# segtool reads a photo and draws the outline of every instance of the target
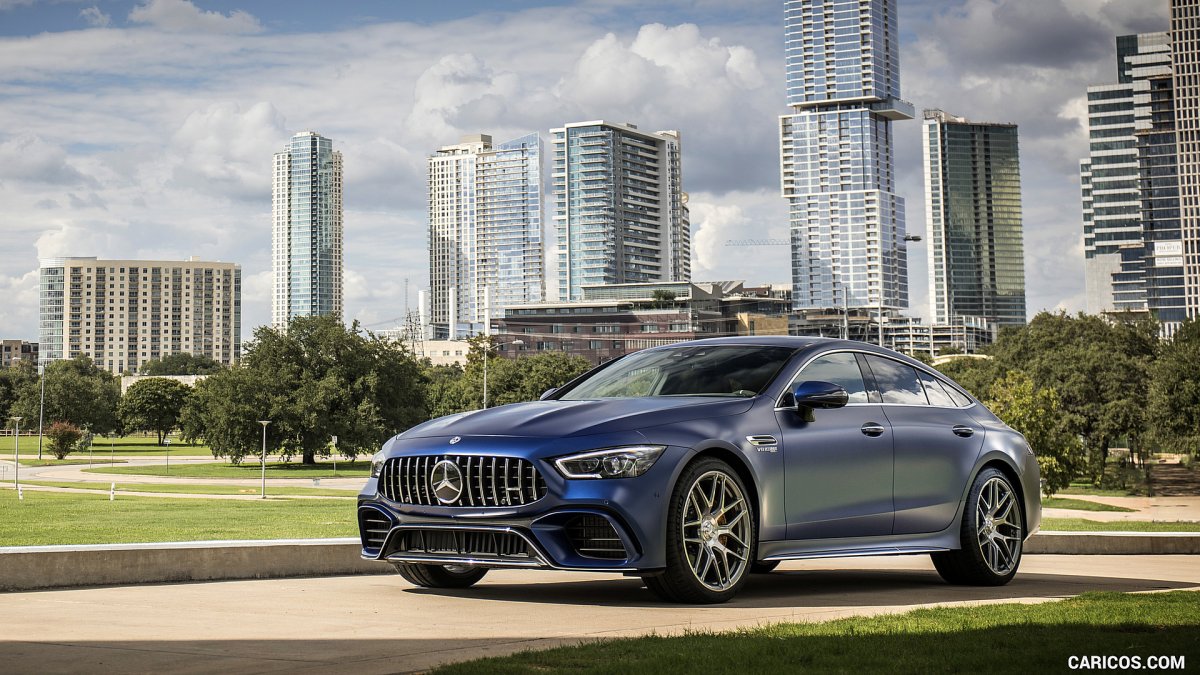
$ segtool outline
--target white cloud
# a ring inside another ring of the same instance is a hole
[[[146,2],[133,8],[128,17],[129,22],[143,24],[168,32],[188,33],[192,32],[205,33],[240,34],[261,32],[262,26],[256,17],[242,10],[234,10],[228,16],[216,11],[204,11],[188,0],[148,0]]]
[[[789,228],[786,203],[775,191],[764,190],[752,192],[733,192],[722,194],[701,192],[690,195],[689,205],[693,234],[693,279],[700,281],[727,280],[744,280],[750,283],[790,283],[790,246],[765,245],[739,246],[728,243],[750,240],[789,240]]]
[[[59,145],[48,142],[37,136],[24,134],[0,144],[0,179],[26,183],[42,183],[56,185],[76,185],[94,182],[70,164],[66,151]]]
[[[92,6],[82,9],[79,15],[89,26],[96,27],[108,27],[111,23],[111,16],[105,13],[96,6]]]
[[[269,102],[258,102],[243,110],[237,102],[220,102],[191,113],[170,139],[170,152],[175,164],[172,171],[172,181],[175,185],[218,197],[263,201],[269,200],[271,175],[270,163],[273,153],[282,150],[291,133],[287,130],[283,115]]]

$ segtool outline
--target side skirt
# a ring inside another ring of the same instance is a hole
[[[939,533],[915,535],[900,535],[812,540],[784,540],[759,542],[758,559],[765,562],[804,559],[842,557],[899,555],[929,553],[960,548],[959,528],[956,524]]]

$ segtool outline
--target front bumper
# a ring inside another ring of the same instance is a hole
[[[689,450],[669,446],[651,469],[637,478],[593,480],[567,480],[545,459],[534,460],[547,486],[546,496],[522,506],[481,508],[456,506],[432,506],[397,503],[380,494],[376,478],[368,481],[359,497],[358,512],[363,558],[391,562],[618,572],[653,571],[665,567],[665,533],[667,502],[675,476]]]

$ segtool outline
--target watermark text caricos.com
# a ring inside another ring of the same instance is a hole
[[[1182,670],[1186,668],[1184,655],[1139,656],[1093,655],[1073,655],[1068,657],[1067,664],[1070,670]]]

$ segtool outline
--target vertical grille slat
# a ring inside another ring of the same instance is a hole
[[[395,503],[429,506],[477,507],[483,508],[521,506],[537,501],[546,495],[547,489],[544,478],[533,463],[525,459],[510,457],[470,455],[428,455],[400,457],[388,459],[380,471],[378,486],[379,495]],[[451,504],[442,504],[432,490],[432,470],[443,459],[452,462],[460,471],[462,482],[462,491],[457,501]]]

